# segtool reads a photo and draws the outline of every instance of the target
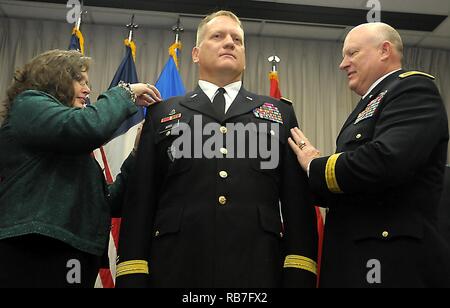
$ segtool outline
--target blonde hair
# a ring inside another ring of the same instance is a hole
[[[198,47],[203,40],[204,38],[205,27],[207,23],[208,23],[215,18],[220,16],[224,16],[229,17],[235,21],[239,26],[242,30],[244,30],[241,22],[239,18],[233,13],[231,11],[221,10],[208,15],[201,21],[198,27],[197,32],[196,46]]]
[[[73,80],[82,80],[82,73],[88,71],[91,62],[91,58],[83,56],[80,52],[71,50],[72,51],[60,50],[55,49],[45,52],[39,55],[34,58],[20,69],[16,71],[11,85],[8,89],[6,99],[0,103],[0,127],[3,124],[16,97],[21,93],[27,90],[36,90],[48,93],[53,96],[65,105],[71,107],[74,95]]]

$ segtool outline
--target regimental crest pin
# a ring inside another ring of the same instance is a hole
[[[379,94],[375,99],[371,100],[364,110],[360,113],[354,123],[355,125],[364,120],[373,116],[375,113],[381,101],[388,91],[386,89],[385,91]]]
[[[272,104],[268,103],[264,103],[263,105],[259,107],[254,109],[253,112],[256,117],[278,123],[283,124],[283,121],[281,113],[277,107]]]

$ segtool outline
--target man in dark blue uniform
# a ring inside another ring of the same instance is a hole
[[[336,154],[323,158],[299,129],[292,130],[292,138],[289,142],[304,170],[309,171],[309,182],[313,190],[329,210],[326,221],[320,282],[323,287],[450,287],[450,250],[437,228],[437,210],[442,188],[449,136],[446,112],[440,95],[433,81],[434,77],[420,72],[404,72],[401,68],[403,46],[399,34],[391,27],[382,23],[360,25],[353,29],[345,39],[343,50],[343,61],[339,67],[347,73],[350,88],[362,98],[345,123],[338,137]]]
[[[245,67],[244,33],[238,18],[230,12],[220,11],[205,18],[198,28],[197,44],[192,53],[193,59],[199,66],[199,88],[185,96],[173,98],[150,108],[143,131],[137,155],[137,168],[131,179],[122,221],[117,272],[117,287],[314,287],[316,282],[317,235],[314,209],[311,204],[306,176],[288,145],[289,130],[298,124],[291,104],[246,91],[242,86],[242,74]]]

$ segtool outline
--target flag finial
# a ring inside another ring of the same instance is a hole
[[[280,58],[278,56],[274,55],[268,58],[268,60],[272,65],[272,70],[273,72],[277,72],[277,66],[280,61]]]
[[[135,29],[138,29],[139,25],[135,24],[134,21],[135,15],[133,14],[131,18],[131,22],[128,24],[126,26],[129,31],[128,41],[131,42],[133,37],[133,33]]]
[[[180,22],[180,18],[178,18],[177,23],[177,24],[172,27],[172,30],[175,34],[175,43],[178,43],[179,41],[179,37],[180,33],[184,31],[184,29],[181,25]]]

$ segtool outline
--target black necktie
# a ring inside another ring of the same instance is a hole
[[[219,88],[217,93],[213,100],[213,107],[218,116],[222,117],[225,113],[225,100],[224,93],[226,92],[224,88]]]

